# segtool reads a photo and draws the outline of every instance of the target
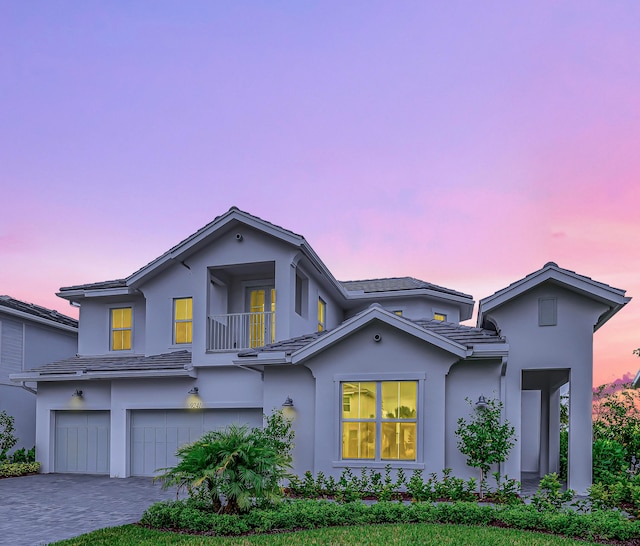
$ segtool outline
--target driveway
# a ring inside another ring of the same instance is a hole
[[[60,474],[39,474],[25,477],[0,479],[0,544],[23,546],[43,545],[60,540],[74,537],[100,528],[121,525],[138,521],[147,507],[155,501],[175,499],[175,488],[164,491],[149,478],[110,478],[105,476]]]

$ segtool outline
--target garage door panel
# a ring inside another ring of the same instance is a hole
[[[252,426],[262,426],[262,413],[260,409],[237,410],[216,410],[193,411],[185,410],[136,410],[131,412],[131,475],[152,476],[157,474],[156,470],[177,465],[178,460],[176,454],[177,449],[185,444],[195,442],[207,431],[223,428],[233,423]],[[140,441],[141,435],[144,435],[144,441]]]
[[[56,472],[71,473],[86,473],[109,474],[109,412],[103,411],[57,411],[56,415],[55,438],[55,459],[54,468]]]

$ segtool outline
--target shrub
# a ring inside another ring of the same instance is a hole
[[[197,441],[179,448],[177,453],[180,460],[176,466],[162,470],[166,471],[155,479],[161,481],[165,489],[171,486],[186,488],[191,498],[205,500],[211,509],[231,513],[246,512],[254,506],[277,501],[283,496],[279,482],[288,476],[287,470],[291,465],[290,449],[282,446],[292,438],[291,424],[277,412],[268,418],[264,429],[232,425],[223,430],[209,432]]]
[[[547,511],[558,511],[566,503],[571,501],[575,494],[573,490],[562,491],[562,485],[559,480],[559,476],[554,472],[543,477],[539,484],[536,492],[532,498],[531,503],[537,510],[542,512]]]
[[[458,437],[458,448],[462,454],[466,456],[468,465],[480,469],[480,480],[479,487],[480,497],[483,498],[483,488],[485,484],[486,476],[493,464],[504,462],[515,442],[515,428],[507,421],[502,422],[501,418],[503,405],[500,401],[493,399],[487,401],[484,408],[476,408],[468,397],[467,401],[472,408],[473,414],[469,421],[462,418],[458,419],[458,426],[454,434]]]
[[[604,438],[598,438],[593,443],[593,481],[608,484],[612,484],[619,480],[627,467],[626,458],[626,452],[624,446],[615,440]]]
[[[201,503],[188,499],[183,501],[157,503],[148,509],[141,520],[142,524],[160,528],[171,528],[211,533],[218,535],[235,535],[252,531],[259,532],[314,528],[341,525],[363,525],[379,523],[447,523],[461,525],[486,525],[495,523],[521,529],[543,531],[591,540],[627,541],[640,539],[640,521],[633,521],[614,511],[602,511],[589,514],[580,514],[570,510],[547,511],[541,512],[533,505],[503,506],[491,506],[460,502],[435,504],[429,503],[413,503],[409,505],[401,503],[385,502],[369,505],[360,502],[340,504],[327,501],[299,500],[282,502],[267,509],[255,509],[245,514],[215,514]]]
[[[3,409],[0,413],[0,461],[5,460],[8,451],[15,446],[18,440],[14,433],[15,432],[14,417],[10,415]]]
[[[23,462],[18,463],[6,463],[0,464],[0,478],[12,477],[16,477],[39,472],[41,466],[39,462],[33,462],[29,463]]]

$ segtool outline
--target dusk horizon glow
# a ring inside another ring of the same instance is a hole
[[[594,335],[594,385],[636,375],[640,359],[631,352],[640,346],[640,32],[639,2],[537,2],[524,5],[499,0],[480,4],[415,2],[169,2],[93,5],[53,1],[37,5],[10,0],[0,3],[0,177],[5,203],[0,221],[0,293],[76,316],[78,311],[54,295],[60,287],[126,277],[233,206],[304,236],[338,280],[410,276],[473,295],[476,302],[554,260],[559,266],[627,291],[633,300]]]

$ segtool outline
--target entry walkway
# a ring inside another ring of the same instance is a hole
[[[136,522],[153,502],[175,498],[175,487],[165,492],[149,478],[112,479],[106,476],[62,474],[39,474],[25,477],[0,479],[0,544],[23,546],[45,545],[59,540],[71,538],[101,528]]]

